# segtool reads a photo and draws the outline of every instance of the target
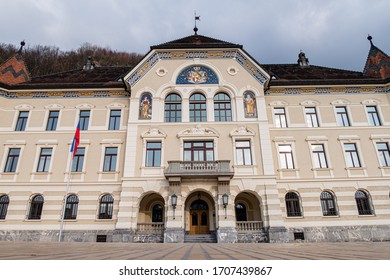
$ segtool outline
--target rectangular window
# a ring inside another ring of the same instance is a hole
[[[88,130],[89,124],[90,114],[90,110],[83,110],[81,111],[80,112],[79,120],[80,122],[80,130]]]
[[[117,157],[118,148],[116,147],[107,147],[105,150],[104,162],[103,167],[103,171],[105,172],[109,172],[116,171]]]
[[[147,142],[146,149],[146,161],[145,166],[150,167],[159,167],[161,164],[161,142]]]
[[[348,115],[347,110],[345,106],[339,106],[341,107],[336,107],[337,118],[337,122],[338,126],[341,126],[345,127],[350,126],[349,118]]]
[[[237,164],[240,165],[252,165],[251,147],[250,142],[251,141],[236,141],[236,152]]]
[[[356,167],[361,167],[361,165],[358,153],[357,148],[355,143],[345,143],[344,145],[344,149],[346,160],[347,167],[351,168]]]
[[[121,114],[121,110],[112,110],[110,111],[109,128],[107,129],[112,130],[119,130],[120,128],[120,122]]]
[[[369,125],[374,126],[380,126],[382,125],[380,120],[378,111],[376,106],[366,106],[367,113],[368,115]]]
[[[306,122],[308,127],[319,127],[319,124],[316,109],[315,107],[307,107],[305,108]]]
[[[29,113],[28,111],[20,111],[19,114],[17,122],[15,129],[15,131],[23,131],[25,130],[28,117]]]
[[[4,172],[16,172],[16,170],[19,158],[20,152],[20,148],[10,148],[9,151],[5,167]]]
[[[280,165],[281,169],[294,169],[294,165],[293,158],[292,149],[291,145],[279,145],[279,155]]]
[[[328,168],[328,166],[325,152],[323,144],[313,144],[311,145],[312,151],[313,162],[314,168]]]
[[[82,172],[83,170],[83,165],[85,153],[85,148],[83,147],[78,147],[77,151],[72,160],[72,167],[71,171],[74,172]]]
[[[46,130],[49,131],[55,131],[57,127],[57,124],[59,116],[59,111],[50,111],[49,114]]]
[[[52,148],[41,148],[41,150],[40,154],[37,168],[37,172],[48,172],[49,170],[51,160],[52,152]]]
[[[287,121],[286,117],[285,108],[274,108],[274,123],[276,127],[281,128],[286,128],[287,126]]]
[[[184,142],[184,161],[214,161],[214,149],[213,142],[211,141],[207,141],[205,142]]]
[[[390,167],[390,153],[389,144],[386,142],[378,142],[380,143],[376,143],[377,148],[380,160],[380,163],[382,167]]]

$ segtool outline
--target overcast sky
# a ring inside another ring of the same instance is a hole
[[[368,34],[372,35],[374,44],[389,55],[390,51],[390,0],[197,0],[193,1],[173,0],[0,0],[1,19],[0,32],[0,42],[18,45],[23,38],[29,46],[40,45],[56,46],[63,50],[76,49],[86,42],[115,50],[133,52],[144,54],[150,50],[150,46],[177,39],[193,34],[194,20],[194,10],[200,17],[201,21],[197,23],[199,34],[234,43],[242,44],[245,50],[260,63],[296,63],[298,54],[301,49],[305,52],[311,64],[350,70],[362,71],[366,60],[370,45],[367,39]]]

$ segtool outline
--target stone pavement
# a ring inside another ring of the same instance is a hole
[[[182,244],[122,243],[67,243],[23,242],[1,241],[0,246],[0,260],[254,260],[309,260],[313,259],[322,260],[390,260],[390,242],[359,242],[337,243],[298,243],[276,244],[261,243],[257,244],[218,244],[200,243],[194,244],[186,243]]]

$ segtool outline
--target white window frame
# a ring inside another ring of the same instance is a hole
[[[163,176],[163,172],[165,168],[165,158],[164,154],[165,146],[165,137],[166,139],[167,135],[165,132],[160,129],[155,128],[151,128],[143,133],[141,135],[143,142],[142,156],[141,171],[142,176]],[[146,166],[146,159],[147,143],[149,142],[160,142],[161,144],[161,151],[160,166]]]

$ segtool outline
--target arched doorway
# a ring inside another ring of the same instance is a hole
[[[186,234],[190,235],[207,234],[214,233],[216,229],[215,204],[215,200],[209,193],[202,191],[194,191],[186,197],[185,208],[185,228]]]
[[[209,224],[209,210],[208,206],[206,202],[200,199],[198,199],[193,202],[190,207],[190,234],[206,234],[210,233]]]

